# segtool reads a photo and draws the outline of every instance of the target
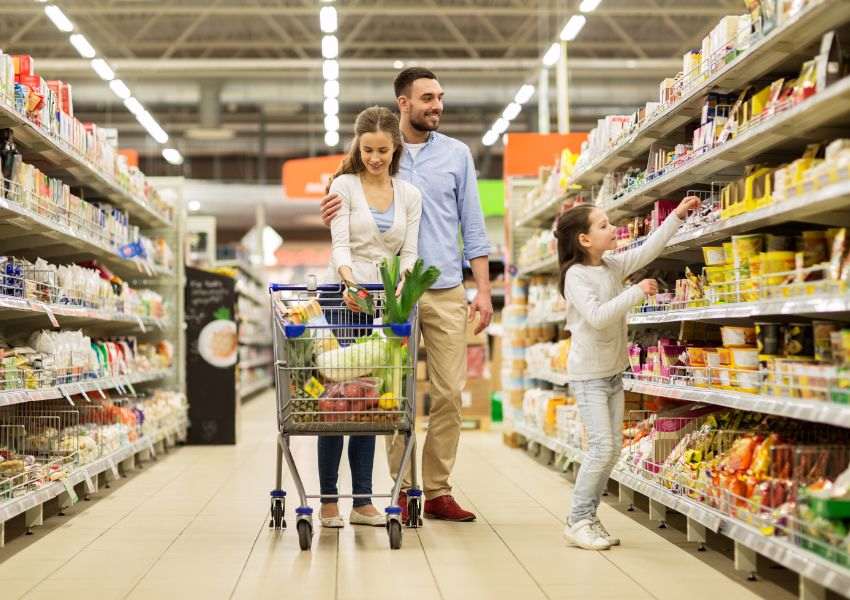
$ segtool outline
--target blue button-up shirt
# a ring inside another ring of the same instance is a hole
[[[468,147],[460,141],[434,131],[415,158],[406,147],[401,158],[399,177],[417,187],[422,195],[422,216],[420,224],[418,251],[426,266],[437,266],[442,273],[432,289],[452,288],[462,283],[462,257],[468,261],[481,256],[489,256],[490,244],[487,235],[477,189],[477,178],[471,153]],[[462,256],[458,243],[459,227],[463,241],[463,251]]]

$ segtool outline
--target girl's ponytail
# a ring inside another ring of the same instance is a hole
[[[576,264],[580,264],[585,259],[585,252],[579,241],[579,234],[587,234],[590,228],[590,214],[594,207],[588,204],[579,204],[562,213],[557,222],[555,236],[557,240],[558,258],[560,270],[560,284],[559,291],[563,297],[567,271]]]

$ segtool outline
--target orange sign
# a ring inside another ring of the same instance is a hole
[[[127,148],[129,149],[119,149],[118,154],[126,157],[127,162],[128,166],[135,167],[139,167],[139,154],[137,150]]]
[[[582,143],[587,137],[587,133],[555,134],[521,133],[510,133],[504,150],[503,173],[504,177],[518,176],[537,177],[541,166],[553,166],[565,147],[574,153],[578,154]]]
[[[319,199],[324,196],[330,179],[339,167],[345,155],[332,155],[328,156],[287,160],[282,167],[282,179],[284,190],[284,198],[291,200]]]

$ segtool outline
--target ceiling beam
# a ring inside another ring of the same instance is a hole
[[[608,16],[604,16],[603,19],[609,26],[638,57],[643,58],[648,58],[647,54],[643,49],[625,30],[616,20]]]

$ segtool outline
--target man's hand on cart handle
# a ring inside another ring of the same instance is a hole
[[[330,227],[332,221],[341,207],[342,201],[338,194],[328,194],[321,200],[320,204],[321,218],[326,227]]]
[[[477,312],[479,316],[479,323],[476,327],[474,333],[477,335],[486,329],[490,324],[493,314],[492,300],[489,292],[483,292],[479,290],[469,307],[469,322],[474,321]]]

